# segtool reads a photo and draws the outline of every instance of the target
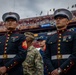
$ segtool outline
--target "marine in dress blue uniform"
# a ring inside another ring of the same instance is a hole
[[[46,42],[46,46],[45,57],[44,55],[45,59],[45,63],[47,64],[48,72],[49,75],[76,75],[75,72],[76,74],[76,32],[68,30],[67,31],[67,27],[62,26],[58,26],[60,23],[62,21],[67,20],[64,22],[70,21],[72,18],[72,14],[69,10],[65,9],[59,9],[55,11],[54,14],[54,19],[56,20],[57,24],[58,28],[59,27],[57,30],[57,32],[48,37],[47,41]]]
[[[23,45],[26,45],[26,40],[24,39],[26,39],[24,35],[22,34],[17,33],[16,31],[10,30],[7,29],[6,33],[1,35],[0,36],[0,75],[23,75],[23,72],[22,63],[25,59],[26,58],[27,50],[26,51],[27,47]],[[2,18],[5,23],[9,20],[11,19],[17,22],[18,22],[20,18],[18,14],[13,12],[8,12],[4,14],[3,14]],[[11,25],[11,22],[10,23]]]

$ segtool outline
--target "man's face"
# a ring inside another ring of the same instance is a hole
[[[56,21],[56,26],[58,30],[61,30],[66,29],[67,26],[69,21],[67,18],[62,17],[58,17],[54,20]]]
[[[43,40],[39,40],[38,42],[40,47],[44,47],[45,46],[45,42],[47,41]]]
[[[5,25],[8,30],[15,29],[17,25],[17,24],[16,20],[12,19],[7,19],[5,23]]]

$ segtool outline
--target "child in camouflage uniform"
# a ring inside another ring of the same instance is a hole
[[[39,52],[32,44],[33,40],[34,40],[34,36],[33,33],[29,32],[27,32],[23,34],[26,36],[27,47],[28,45],[27,55],[26,59],[23,63],[23,67],[24,75],[43,75],[43,61],[41,56]]]

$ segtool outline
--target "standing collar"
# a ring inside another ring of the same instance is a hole
[[[58,30],[57,33],[63,33],[68,29],[63,29],[65,30]]]

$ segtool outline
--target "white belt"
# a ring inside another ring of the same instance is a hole
[[[52,56],[51,57],[52,60],[57,59],[65,59],[69,57],[71,55],[69,54],[61,55],[60,53],[60,55],[56,55]]]
[[[2,54],[4,55],[0,55],[0,59],[2,58],[6,59],[4,58],[13,58],[17,55],[15,54]]]

